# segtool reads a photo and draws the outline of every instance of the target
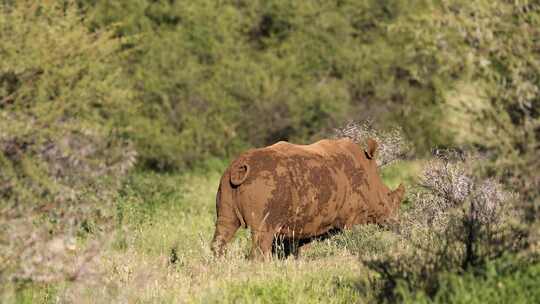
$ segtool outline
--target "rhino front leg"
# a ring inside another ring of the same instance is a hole
[[[272,246],[274,235],[272,232],[252,231],[252,246],[250,255],[250,259],[269,259],[271,255],[272,250]]]

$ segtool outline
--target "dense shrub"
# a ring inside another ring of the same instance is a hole
[[[531,206],[531,203],[539,198],[540,177],[537,173],[540,167],[540,158],[537,157],[540,151],[540,51],[537,46],[540,38],[540,4],[536,1],[519,3],[510,1],[451,1],[441,6],[440,14],[435,14],[428,25],[417,33],[424,37],[424,31],[441,33],[438,43],[455,58],[459,58],[459,72],[462,76],[452,89],[446,92],[446,100],[447,118],[443,121],[458,132],[456,141],[460,144],[474,145],[488,153],[491,163],[488,167],[488,174],[499,176],[506,184],[512,185],[522,196],[523,201],[533,210],[531,218],[538,214],[538,204]]]
[[[508,175],[529,192],[537,188],[538,179],[532,174],[539,164],[533,156],[538,150],[538,51],[534,46],[538,38],[539,6],[534,3],[474,1],[345,1],[322,3],[314,1],[291,3],[279,1],[138,1],[134,2],[91,0],[78,0],[87,12],[93,29],[116,27],[118,36],[140,38],[123,46],[134,51],[125,63],[129,72],[125,77],[135,82],[141,113],[133,120],[135,140],[143,162],[155,168],[177,168],[191,165],[208,156],[230,156],[247,146],[261,146],[282,139],[304,142],[325,136],[343,120],[372,118],[383,127],[397,122],[421,154],[435,146],[451,146],[456,143],[479,146],[494,152],[493,159],[500,173]],[[507,172],[515,169],[529,172],[524,178]],[[504,144],[498,145],[499,138],[504,138]]]
[[[401,128],[395,127],[387,131],[381,131],[376,128],[371,120],[366,120],[362,122],[358,122],[352,121],[348,123],[343,127],[334,129],[334,137],[339,138],[348,138],[354,141],[354,142],[367,148],[366,143],[367,139],[370,138],[375,139],[378,145],[376,159],[377,163],[379,167],[384,167],[413,154],[411,143],[406,140]]]
[[[470,271],[460,275],[448,273],[440,276],[440,287],[435,296],[429,297],[421,291],[408,289],[407,286],[400,286],[398,290],[404,303],[524,303],[522,304],[540,302],[540,290],[537,288],[540,283],[540,264],[537,262],[533,264],[525,264],[517,259],[513,258],[504,258],[490,263],[481,271]]]
[[[520,214],[515,195],[504,190],[503,186],[495,180],[482,178],[474,174],[477,159],[462,153],[446,153],[439,150],[435,159],[427,164],[419,183],[419,187],[409,194],[413,203],[409,208],[402,213],[399,225],[393,228],[397,236],[389,250],[370,252],[362,257],[363,262],[381,276],[381,297],[392,298],[399,283],[409,290],[420,290],[430,297],[436,294],[440,287],[440,276],[446,272],[461,274],[469,270],[481,269],[489,262],[509,254],[520,252],[528,248],[527,229],[523,224],[523,214]]]
[[[450,65],[449,54],[439,54],[438,48],[427,48],[423,54],[417,53],[432,36],[418,42],[415,25],[404,27],[406,32],[390,30],[397,25],[416,22],[410,18],[418,13],[425,17],[432,13],[422,0],[405,5],[399,1],[392,2],[368,1],[360,4],[354,1],[331,2],[322,4],[314,1],[291,3],[279,1],[143,1],[130,3],[98,1],[80,1],[90,13],[93,28],[106,28],[113,24],[118,25],[117,34],[124,37],[140,37],[139,41],[125,45],[135,51],[128,61],[128,78],[135,82],[144,120],[132,120],[137,130],[134,134],[142,162],[157,168],[177,168],[192,164],[209,156],[230,156],[246,146],[261,146],[283,139],[305,142],[324,137],[344,120],[373,117],[381,124],[398,119],[405,127],[404,131],[422,150],[434,144],[447,143],[451,138],[437,125],[443,93],[458,68]],[[405,56],[403,44],[410,45]]]
[[[525,219],[534,225],[529,240],[538,239],[539,193],[540,75],[540,5],[535,1],[429,1],[425,0],[309,1],[153,1],[57,0],[39,4],[28,1],[3,1],[0,7],[0,227],[0,287],[6,281],[51,281],[77,278],[89,270],[88,263],[99,251],[99,246],[80,246],[75,235],[88,237],[108,228],[111,210],[106,204],[115,196],[118,183],[138,158],[144,167],[158,169],[185,169],[211,157],[226,158],[249,146],[261,146],[283,139],[306,143],[327,135],[343,121],[371,117],[382,128],[397,123],[421,154],[434,146],[445,147],[457,144],[478,148],[486,158],[479,167],[464,159],[440,159],[430,163],[421,187],[408,200],[407,209],[395,234],[370,226],[340,236],[336,243],[353,251],[366,247],[380,255],[364,261],[381,274],[389,291],[402,280],[432,296],[439,289],[438,274],[447,270],[462,272],[527,245],[513,204],[513,200],[526,205]],[[362,144],[365,136],[374,136],[382,142],[379,162],[382,167],[410,151],[396,131],[377,132],[371,124],[352,124],[336,131],[334,136],[351,138]],[[136,201],[149,208],[141,217],[153,217],[153,208],[169,197],[156,195],[156,204],[139,191]],[[520,198],[508,194],[500,183],[520,193]],[[169,191],[175,185],[161,185],[155,192]]]
[[[32,1],[18,1],[13,4],[0,4],[0,103],[0,232],[0,283],[4,288],[8,281],[22,281],[47,282],[67,279],[77,279],[89,270],[88,263],[98,252],[98,246],[77,244],[77,233],[98,232],[108,228],[110,208],[105,208],[114,195],[119,180],[135,162],[136,152],[122,136],[124,131],[122,122],[129,113],[131,96],[130,90],[123,80],[118,58],[122,55],[120,42],[108,30],[90,33],[74,5],[57,2],[39,4]]]

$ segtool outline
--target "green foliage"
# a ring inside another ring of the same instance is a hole
[[[142,160],[148,165],[156,168],[183,167],[210,156],[230,156],[247,146],[260,146],[284,139],[303,142],[326,136],[330,130],[346,119],[373,116],[380,122],[401,117],[408,134],[422,150],[433,144],[448,142],[448,134],[436,126],[443,92],[455,73],[454,68],[446,68],[448,54],[440,54],[435,46],[418,55],[418,49],[431,40],[431,36],[418,40],[413,16],[420,15],[423,21],[433,12],[424,0],[405,5],[398,1],[367,1],[360,5],[352,0],[321,4],[313,1],[293,3],[279,1],[219,2],[210,0],[193,2],[167,1],[139,1],[127,3],[99,1],[83,1],[92,13],[93,28],[106,28],[112,24],[117,25],[117,34],[126,37],[139,37],[136,43],[127,45],[135,50],[129,60],[129,78],[134,81],[141,104],[140,110],[144,118],[131,120],[137,130],[134,134]]]
[[[540,264],[536,263],[530,264],[525,264],[521,263],[514,258],[506,258],[490,263],[482,272],[474,271],[470,271],[461,275],[450,273],[441,276],[439,281],[440,289],[432,299],[427,297],[424,293],[408,289],[403,284],[398,288],[400,295],[404,303],[525,303],[535,303],[540,301],[540,291],[538,287],[540,283]]]
[[[540,51],[540,6],[537,1],[455,1],[401,0],[281,1],[207,0],[195,1],[155,0],[115,1],[96,0],[48,1],[42,3],[26,0],[0,3],[0,229],[0,294],[7,281],[23,282],[19,301],[33,301],[36,294],[24,289],[26,282],[55,282],[67,277],[76,281],[97,251],[85,249],[83,240],[108,229],[114,210],[122,228],[109,255],[113,265],[99,265],[110,281],[118,281],[117,294],[130,293],[138,283],[131,274],[138,271],[162,283],[160,298],[178,300],[178,295],[164,291],[182,289],[186,296],[202,282],[211,282],[195,292],[223,300],[285,301],[292,296],[296,301],[320,302],[337,290],[336,302],[349,302],[359,298],[350,281],[334,283],[335,273],[303,277],[305,264],[352,254],[360,256],[385,253],[400,235],[374,226],[361,227],[316,243],[298,263],[278,262],[265,268],[276,276],[228,284],[233,272],[255,273],[260,265],[246,263],[242,256],[249,245],[245,233],[235,240],[229,265],[223,265],[209,256],[205,240],[210,238],[213,224],[215,186],[228,158],[249,147],[266,145],[282,139],[306,143],[325,136],[346,120],[372,118],[381,127],[399,124],[421,154],[435,146],[469,145],[480,149],[490,161],[476,173],[496,177],[522,194],[520,200],[528,204],[528,220],[533,223],[538,217],[540,106]],[[509,272],[496,267],[480,275],[455,262],[463,256],[463,227],[470,203],[445,214],[443,219],[454,218],[446,232],[431,239],[415,239],[437,251],[435,255],[412,254],[391,266],[407,275],[394,290],[401,298],[422,301],[423,295],[409,287],[419,286],[436,301],[505,300],[518,290],[525,299],[537,297],[528,281],[537,283],[536,265]],[[411,185],[415,166],[408,163],[386,167],[382,176],[393,186],[404,179]],[[117,190],[137,155],[142,168],[194,170],[192,174],[136,172]],[[409,196],[408,212],[419,211],[421,198]],[[471,251],[476,255],[502,251],[480,246]],[[175,266],[156,266],[155,260],[169,260],[175,255]],[[139,297],[155,300],[156,296],[134,293],[123,302]],[[350,263],[341,268],[329,262],[334,272],[357,265]],[[293,270],[286,279],[279,278],[283,269]],[[119,200],[115,210],[107,204]],[[539,234],[533,230],[529,243]],[[453,273],[459,267],[466,275]]]
[[[94,251],[85,252],[82,246],[74,246],[77,232],[97,232],[107,227],[105,218],[111,215],[106,206],[114,196],[118,181],[135,162],[136,153],[123,136],[123,120],[129,114],[131,91],[123,79],[118,57],[122,55],[120,40],[112,38],[110,31],[90,32],[73,4],[51,3],[36,4],[32,1],[18,1],[13,4],[0,3],[0,55],[0,216],[0,286],[9,281],[32,281],[45,282],[59,280],[70,276],[74,279],[81,275],[75,261],[94,255]],[[99,227],[92,222],[104,220]]]
[[[0,13],[0,32],[3,42],[0,48],[2,59],[0,63],[0,132],[1,193],[4,199],[22,201],[41,198],[48,195],[57,196],[67,187],[94,180],[97,176],[112,173],[116,174],[124,172],[129,166],[130,148],[121,136],[122,129],[121,121],[129,110],[131,93],[121,77],[121,67],[116,64],[120,49],[120,41],[111,38],[110,32],[90,33],[72,5],[65,9],[56,4],[33,5],[29,2],[22,2],[14,6],[2,5]]]
[[[134,140],[143,165],[157,169],[189,167],[209,157],[231,157],[246,147],[264,145],[283,139],[305,142],[328,135],[328,131],[346,119],[362,119],[371,116],[380,124],[399,123],[421,154],[435,146],[476,145],[491,152],[494,163],[490,174],[506,175],[511,183],[519,184],[527,198],[534,198],[539,180],[533,175],[539,164],[534,156],[538,151],[538,52],[534,46],[538,38],[539,9],[536,3],[469,1],[342,1],[322,3],[309,1],[291,3],[280,1],[126,1],[78,0],[89,17],[89,25],[93,30],[115,28],[118,36],[131,38],[122,45],[132,52],[121,64],[126,67],[124,76],[136,89],[136,114],[129,117],[129,137]]]
[[[231,285],[216,294],[210,294],[201,300],[206,303],[353,303],[360,300],[360,294],[353,279],[325,273],[325,275],[320,275],[313,277],[307,277],[303,278],[298,281],[291,281],[283,278],[269,281],[254,282],[248,281],[238,284]]]
[[[400,183],[403,183],[407,189],[408,189],[414,186],[421,171],[423,161],[401,161],[383,168],[381,171],[381,176],[384,182],[389,188],[394,189],[399,186]]]
[[[125,1],[79,0],[91,18],[91,27],[97,30],[115,25],[117,36],[138,38],[124,46],[133,50],[125,64],[130,72],[125,76],[136,86],[139,113],[131,121],[138,150],[144,163],[153,168],[180,168],[194,164],[209,156],[228,157],[249,146],[261,146],[282,139],[305,142],[329,135],[328,131],[348,119],[374,118],[378,124],[399,123],[419,153],[423,153],[435,146],[450,146],[456,144],[475,144],[495,152],[496,165],[506,164],[504,170],[526,170],[539,164],[529,157],[537,151],[538,107],[538,54],[534,46],[538,37],[538,4],[483,1],[354,1],[325,2],[309,1],[291,3],[280,1]],[[536,183],[529,177],[518,180],[524,188],[533,189]],[[465,94],[470,89],[463,83],[470,83],[476,88],[474,100]],[[474,136],[478,131],[483,133],[485,125],[488,129],[487,136]],[[497,144],[500,138],[505,138],[503,145]]]
[[[540,161],[537,156],[540,150],[540,100],[539,96],[540,88],[540,53],[537,47],[540,36],[540,4],[534,1],[521,3],[508,1],[444,1],[439,5],[434,5],[429,16],[420,17],[415,13],[414,22],[405,21],[395,28],[406,36],[409,28],[413,25],[416,29],[410,31],[423,47],[422,51],[412,51],[417,54],[435,51],[428,58],[437,59],[439,67],[454,76],[450,79],[452,86],[440,92],[444,101],[443,107],[447,112],[440,126],[452,129],[463,134],[455,143],[462,145],[473,145],[488,152],[492,162],[488,174],[501,176],[518,191],[522,194],[525,201],[530,202],[538,198],[540,181],[536,173],[540,167]],[[402,45],[411,45],[406,41],[397,41]]]
[[[379,275],[377,286],[380,300],[402,301],[406,295],[399,293],[404,290],[413,290],[428,297],[434,298],[443,289],[445,282],[441,277],[448,273],[462,275],[468,271],[483,271],[492,261],[509,254],[519,254],[527,259],[535,260],[534,247],[527,238],[528,230],[524,224],[522,215],[515,201],[515,195],[505,191],[501,184],[492,179],[477,178],[474,173],[478,160],[462,153],[445,153],[439,150],[437,158],[427,163],[416,187],[409,190],[411,205],[401,213],[398,225],[389,226],[394,229],[393,237],[386,237],[386,242],[381,242],[381,232],[359,235],[363,243],[384,244],[364,253],[361,249],[357,250],[363,263]]]

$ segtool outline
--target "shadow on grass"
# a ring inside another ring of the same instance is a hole
[[[323,241],[331,238],[341,233],[342,233],[343,229],[334,228],[319,236],[299,239],[289,238],[279,236],[275,238],[273,243],[272,250],[272,254],[280,259],[286,259],[292,256],[296,258],[300,255],[302,251],[307,249],[310,244],[315,241]]]

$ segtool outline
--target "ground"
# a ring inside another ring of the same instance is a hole
[[[378,251],[381,243],[373,243],[353,231],[344,233],[324,241],[315,242],[303,257],[282,259],[275,258],[268,262],[251,261],[246,259],[250,246],[249,232],[241,229],[228,248],[227,255],[217,259],[212,256],[209,245],[213,233],[215,217],[215,194],[224,164],[220,163],[212,168],[181,174],[160,174],[149,172],[136,172],[131,175],[123,188],[119,199],[115,203],[120,230],[110,236],[110,241],[102,253],[94,277],[80,283],[67,283],[30,288],[20,293],[15,303],[55,303],[60,302],[91,303],[365,303],[374,301],[373,279],[377,277],[361,264],[357,255],[362,250]],[[516,292],[521,295],[525,304],[540,279],[540,266],[536,265],[524,271],[501,277],[496,271],[484,281],[479,281],[473,276],[449,276],[446,280],[439,302],[461,302],[468,303],[474,300],[496,301],[513,298]],[[390,187],[395,187],[401,180],[410,185],[413,175],[402,172],[416,172],[420,165],[416,162],[398,164],[384,170],[382,177]],[[404,292],[405,301],[413,303],[427,301],[424,295]]]

